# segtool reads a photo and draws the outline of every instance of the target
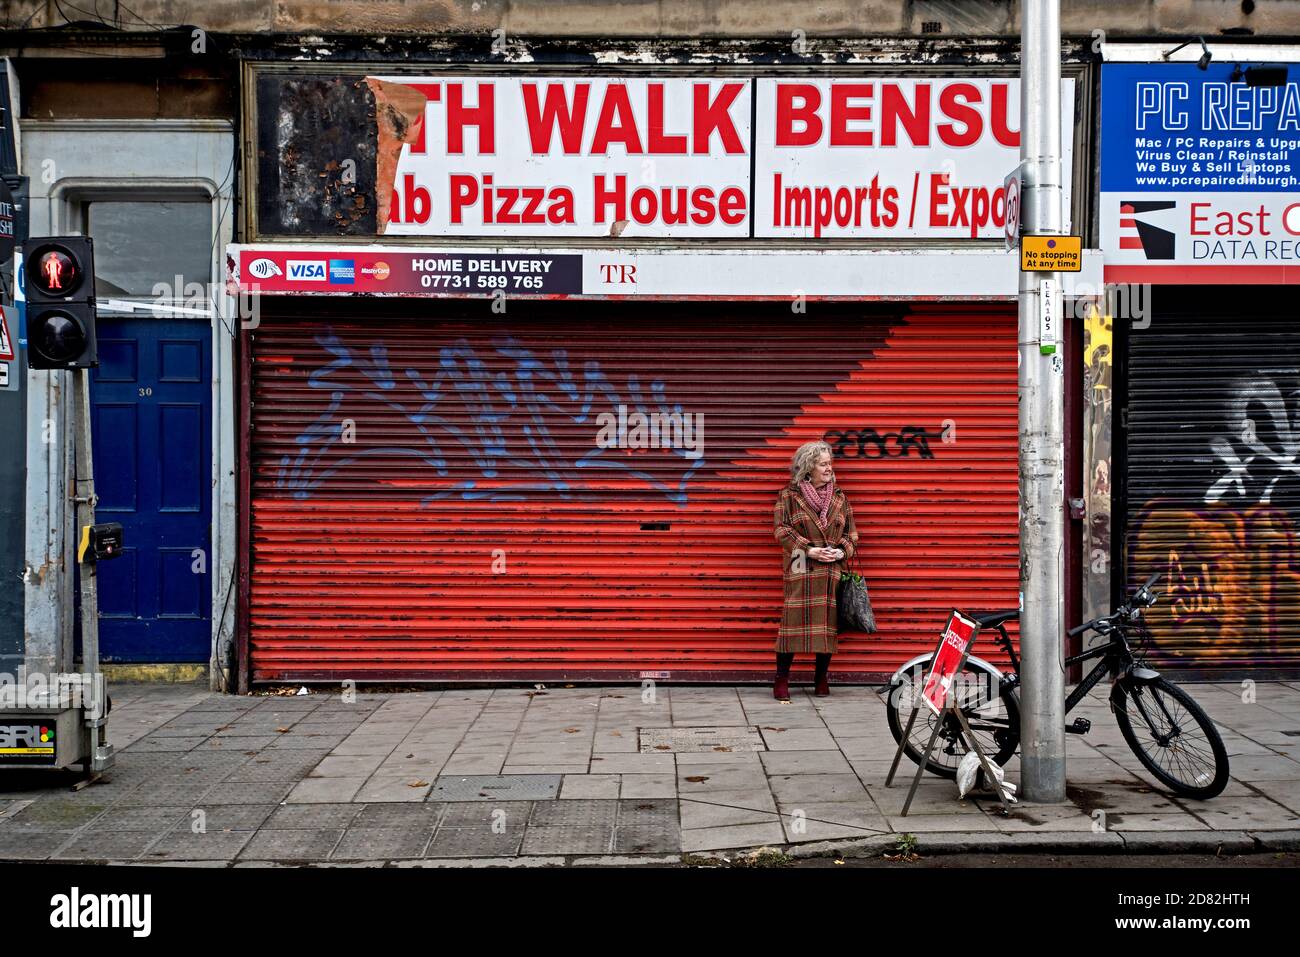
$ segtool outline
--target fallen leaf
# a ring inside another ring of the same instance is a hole
[[[571,727],[563,729],[565,733],[577,733],[581,731],[581,728],[575,727]]]
[[[419,787],[425,787],[429,785],[429,782],[422,780],[418,780],[415,782],[408,783],[408,787],[416,788]]]
[[[616,730],[615,730],[608,733],[612,736],[617,736],[621,737],[622,733]]]
[[[290,729],[287,727],[278,727],[274,730],[279,733],[289,733]]]
[[[685,778],[685,781],[692,783],[701,783],[709,780],[709,776],[700,776],[689,776]]]
[[[671,746],[663,744],[654,746],[654,749],[657,750],[666,751],[671,750]]]
[[[717,752],[731,752],[733,748],[726,746],[716,746],[712,749]]]

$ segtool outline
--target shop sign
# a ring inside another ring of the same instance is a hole
[[[1204,71],[1195,64],[1108,63],[1103,66],[1100,192],[1100,232],[1107,281],[1165,283],[1300,283],[1300,67],[1262,67],[1212,61]]]
[[[895,77],[462,77],[367,77],[377,122],[376,194],[378,232],[385,236],[730,239],[879,239],[952,241],[1002,238],[1006,227],[1005,172],[1019,161],[1019,81],[1013,78]],[[1073,80],[1062,82],[1065,203],[1068,209],[1073,122]]]

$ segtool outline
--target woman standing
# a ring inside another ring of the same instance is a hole
[[[789,673],[795,652],[816,654],[815,696],[829,696],[828,671],[830,660],[837,647],[837,588],[841,573],[841,562],[854,556],[858,535],[846,495],[835,486],[830,445],[819,440],[802,445],[792,458],[790,484],[779,493],[775,508],[775,537],[782,545],[784,561],[784,596],[782,618],[776,642],[777,671],[773,697],[789,701]]]

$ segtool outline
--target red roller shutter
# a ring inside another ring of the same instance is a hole
[[[1017,589],[1016,318],[1004,308],[883,312],[815,304],[807,316],[753,305],[510,304],[510,317],[448,312],[448,305],[386,306],[371,299],[334,318],[315,309],[265,318],[253,336],[250,648],[253,680],[424,679],[768,679],[781,598],[780,552],[771,532],[773,505],[793,449],[806,440],[828,437],[862,534],[861,560],[880,623],[878,635],[846,635],[834,665],[845,678],[879,676],[933,643],[950,607],[991,608],[1015,604]],[[632,411],[703,415],[703,442],[698,459],[682,449],[599,447],[597,416],[621,405]]]

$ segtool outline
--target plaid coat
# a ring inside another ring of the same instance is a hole
[[[850,506],[843,491],[836,489],[828,515],[828,526],[824,533],[818,524],[814,513],[797,488],[785,487],[778,496],[774,513],[775,537],[783,548],[784,592],[782,618],[776,642],[776,652],[833,653],[837,650],[837,588],[844,563],[855,555],[858,536]],[[806,556],[808,547],[836,546],[844,550],[846,559],[828,564]]]

